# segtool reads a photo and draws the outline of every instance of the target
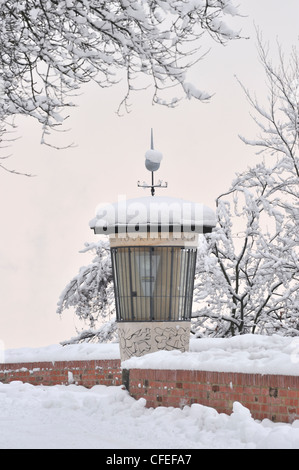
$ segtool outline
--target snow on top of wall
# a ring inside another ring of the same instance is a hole
[[[247,334],[226,339],[218,338],[194,339],[190,340],[190,351],[183,353],[179,351],[161,351],[137,358],[133,357],[122,363],[122,368],[131,369],[131,368],[193,370],[198,370],[222,372],[233,372],[282,375],[299,375],[299,338],[282,337],[278,335],[269,336],[253,335]]]
[[[96,211],[96,217],[89,222],[90,227],[109,233],[117,226],[125,226],[130,227],[155,225],[169,226],[170,224],[179,227],[183,226],[185,230],[191,229],[191,226],[195,227],[195,231],[201,230],[203,226],[212,227],[216,225],[215,212],[205,205],[177,198],[167,197],[150,196],[146,197],[129,199],[121,199],[116,203],[103,205],[99,205]]]
[[[140,357],[134,357],[122,363],[122,368],[128,368],[199,370],[223,372],[232,372],[291,375],[299,376],[299,338],[283,337],[277,335],[269,336],[253,335],[249,334],[226,339],[216,338],[190,339],[190,352],[182,353],[178,351],[161,351]],[[55,345],[38,348],[25,348],[4,350],[4,363],[37,362],[50,362],[74,360],[119,359],[119,344],[115,343],[107,344],[95,344],[84,343],[65,346]]]
[[[4,358],[4,363],[51,362],[64,361],[89,360],[112,359],[120,359],[119,347],[118,343],[104,344],[82,343],[80,344],[72,344],[63,346],[59,344],[50,345],[45,347],[29,348],[31,347],[4,350],[2,355]]]

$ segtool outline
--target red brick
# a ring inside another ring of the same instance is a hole
[[[290,398],[295,398],[299,399],[299,388],[296,390],[288,390],[287,392],[287,396]]]

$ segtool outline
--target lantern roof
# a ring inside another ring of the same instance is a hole
[[[90,227],[97,234],[111,234],[123,232],[135,232],[144,233],[150,231],[165,231],[169,232],[178,231],[183,232],[204,233],[211,232],[216,223],[215,214],[213,210],[202,204],[171,197],[150,197],[145,197],[130,199],[120,199],[117,203],[102,205],[98,206],[95,217],[89,223]]]

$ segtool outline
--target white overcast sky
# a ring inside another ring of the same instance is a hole
[[[151,92],[139,92],[133,97],[131,113],[119,118],[115,112],[125,90],[125,83],[105,91],[89,84],[76,100],[78,107],[70,111],[69,125],[70,131],[62,136],[65,144],[74,141],[77,148],[59,151],[40,145],[41,128],[29,119],[22,120],[18,130],[19,140],[14,142],[10,150],[13,155],[7,164],[20,171],[30,172],[38,176],[31,178],[11,175],[2,171],[0,175],[1,214],[0,276],[0,347],[10,348],[43,346],[53,344],[76,335],[76,326],[81,328],[72,311],[66,312],[60,318],[56,313],[56,305],[61,291],[81,266],[91,263],[90,255],[78,253],[86,241],[96,241],[88,225],[98,203],[118,201],[119,194],[128,198],[149,195],[145,190],[137,187],[137,180],[149,180],[150,176],[144,165],[144,155],[150,144],[150,130],[153,126],[155,148],[163,153],[163,159],[157,177],[168,182],[168,188],[156,192],[160,195],[172,196],[203,203],[213,208],[216,197],[228,188],[236,172],[244,170],[257,159],[253,148],[247,147],[238,139],[238,133],[253,138],[258,131],[249,115],[251,109],[234,75],[263,100],[266,96],[264,73],[257,56],[254,23],[259,27],[275,56],[277,38],[282,45],[287,57],[292,45],[298,45],[299,25],[299,0],[235,0],[243,16],[235,22],[250,39],[230,42],[226,47],[214,44],[208,56],[197,64],[190,73],[190,81],[200,88],[215,94],[209,104],[185,100],[175,110],[151,105]]]

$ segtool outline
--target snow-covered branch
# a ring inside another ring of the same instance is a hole
[[[259,103],[258,99],[254,96],[241,84],[245,94],[254,112],[253,118],[257,125],[260,131],[260,135],[254,139],[249,139],[246,137],[240,136],[243,141],[248,145],[260,147],[261,151],[272,156],[275,155],[279,160],[279,167],[282,171],[286,170],[299,181],[299,157],[298,153],[299,147],[299,58],[297,49],[294,46],[287,61],[282,51],[282,47],[278,44],[278,66],[273,65],[272,61],[269,56],[269,47],[263,44],[261,33],[257,31],[259,57],[265,73],[269,92],[268,101],[268,107]]]
[[[67,285],[61,294],[58,303],[57,313],[62,314],[63,311],[70,308],[74,308],[75,314],[85,323],[89,326],[89,332],[102,323],[109,322],[115,318],[115,310],[113,294],[112,277],[110,251],[108,242],[101,241],[97,243],[86,244],[82,252],[90,251],[96,254],[91,264],[80,268],[79,272]],[[104,337],[104,332],[106,332],[106,339],[108,338],[110,329],[103,325],[102,329],[98,330],[92,334],[82,333],[78,338],[78,342],[93,336]]]
[[[176,0],[165,1],[139,0],[22,0],[18,1],[0,0],[0,123],[14,115],[30,116],[39,122],[43,129],[42,142],[47,143],[47,137],[50,131],[60,129],[67,116],[67,109],[74,105],[73,99],[81,85],[92,80],[104,87],[115,85],[126,76],[127,88],[123,102],[126,107],[130,94],[138,88],[138,76],[147,77],[154,87],[154,101],[171,107],[177,100],[174,96],[168,101],[160,97],[160,92],[177,84],[185,97],[207,101],[210,95],[185,82],[186,70],[203,55],[199,53],[202,34],[209,34],[215,41],[223,43],[239,37],[239,33],[229,29],[226,19],[238,13],[231,0],[202,1]]]

